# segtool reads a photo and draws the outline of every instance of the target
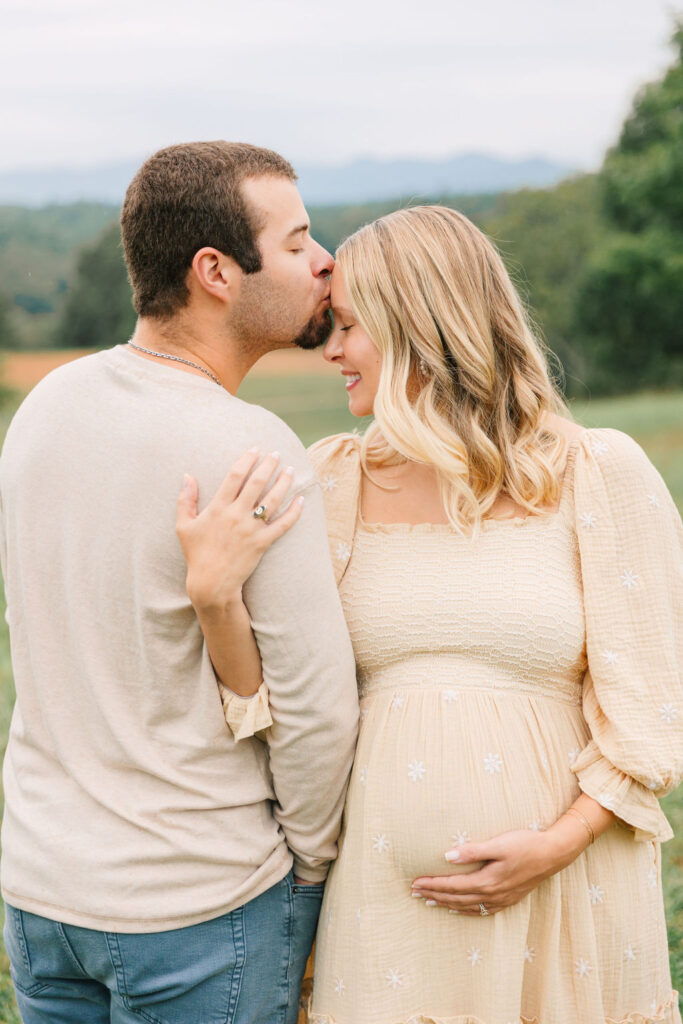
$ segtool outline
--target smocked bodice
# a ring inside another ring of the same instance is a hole
[[[446,672],[462,687],[502,688],[578,702],[586,666],[584,613],[577,541],[563,511],[543,518],[491,523],[475,538],[463,537],[447,526],[358,525],[350,560],[339,590],[353,643],[362,697],[377,688],[436,684]]]

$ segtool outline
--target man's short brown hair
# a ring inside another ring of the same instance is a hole
[[[127,191],[121,215],[124,254],[133,291],[133,303],[139,316],[169,318],[185,305],[189,295],[185,279],[195,253],[204,246],[212,247],[233,258],[246,274],[261,270],[261,257],[256,238],[262,226],[242,196],[241,183],[246,177],[274,175],[296,180],[296,175],[290,163],[273,151],[246,144],[218,141],[176,145],[160,150],[144,163],[133,179]]]

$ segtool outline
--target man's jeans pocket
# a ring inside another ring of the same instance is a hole
[[[106,937],[110,955],[117,977],[118,989],[126,1008],[150,1024],[187,1024],[191,1021],[199,1021],[203,1024],[226,1024],[232,1020],[239,995],[245,963],[245,947],[243,923],[243,908],[196,926],[147,935],[107,933]]]
[[[5,903],[5,923],[3,936],[10,963],[10,971],[13,983],[18,990],[28,996],[33,995],[50,986],[49,978],[40,978],[40,962],[32,963],[24,928],[23,912]],[[51,922],[46,922],[48,928]]]

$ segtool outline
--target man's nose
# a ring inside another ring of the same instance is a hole
[[[332,255],[318,243],[316,241],[317,252],[314,258],[315,276],[327,276],[332,273],[335,265],[335,261]]]

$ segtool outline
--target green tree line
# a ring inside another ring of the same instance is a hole
[[[683,385],[683,64],[683,24],[673,34],[675,59],[663,76],[638,92],[618,139],[598,173],[578,176],[551,188],[483,196],[437,196],[427,199],[456,207],[472,219],[496,242],[539,330],[563,367],[567,394],[606,393]],[[60,347],[105,347],[121,342],[132,332],[135,319],[121,251],[119,227],[111,220],[101,235],[79,250],[71,282],[59,304],[49,342]],[[410,202],[398,200],[353,206],[312,208],[311,213],[313,235],[331,251],[360,225]],[[22,342],[6,302],[0,301],[0,343],[8,346]],[[80,207],[79,231],[91,226],[107,209]]]

